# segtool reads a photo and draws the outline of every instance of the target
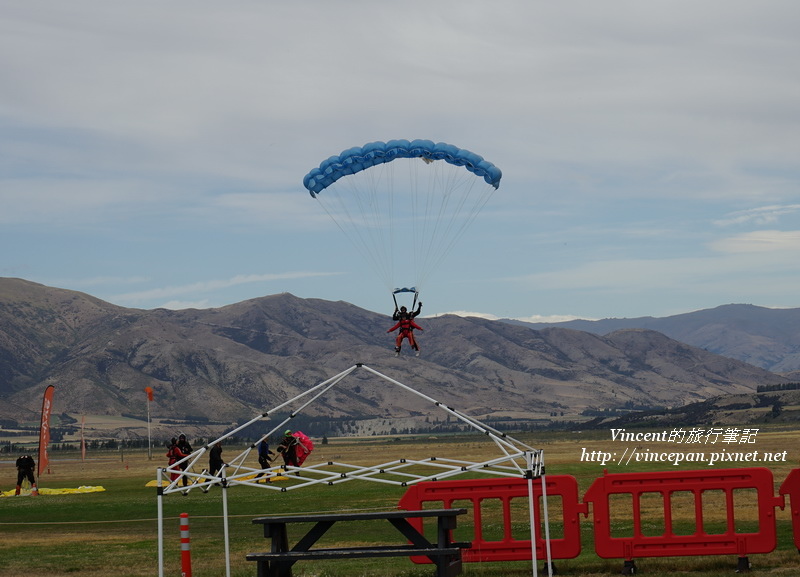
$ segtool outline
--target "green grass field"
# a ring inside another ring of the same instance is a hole
[[[0,499],[0,575],[6,577],[55,576],[153,576],[158,574],[156,488],[144,486],[155,477],[155,468],[164,464],[160,450],[149,462],[145,451],[91,455],[85,463],[73,455],[53,454],[49,472],[38,481],[42,488],[73,488],[84,485],[105,487],[103,492]],[[285,493],[238,486],[229,490],[231,573],[235,576],[256,575],[256,564],[245,561],[245,554],[269,548],[260,528],[250,522],[254,517],[272,514],[350,510],[394,509],[404,489],[383,484],[354,481],[333,486],[319,485]],[[216,488],[205,494],[195,490],[187,496],[173,494],[164,497],[166,575],[181,575],[179,517],[184,511],[190,515],[194,577],[225,575],[224,541],[221,492]],[[435,439],[332,439],[328,445],[319,445],[310,460],[317,462],[331,460],[359,464],[375,463],[402,457],[452,456],[469,459],[490,455],[494,446],[483,437],[452,436]],[[610,473],[677,469],[671,465],[648,463],[621,467],[580,461],[581,450],[609,450],[608,433],[594,432],[575,436],[547,434],[522,438],[529,444],[544,448],[549,474],[567,474],[578,478],[581,495],[606,467]],[[403,558],[350,561],[305,562],[294,565],[295,576],[387,576],[410,577],[434,575],[433,565],[416,565]],[[729,575],[736,569],[736,557],[638,558],[638,573],[656,577],[683,575],[702,577]],[[788,508],[776,511],[779,534],[778,550],[750,557],[754,571],[761,575],[800,575],[800,556],[792,543],[791,518]],[[558,574],[588,577],[621,573],[622,559],[603,560],[594,554],[590,518],[582,521],[582,554],[576,559],[555,561]],[[396,542],[393,528],[379,523],[336,525],[326,537],[328,545]],[[513,577],[533,574],[528,562],[465,564],[464,575]],[[762,431],[753,447],[764,451],[796,447],[797,436],[793,431]],[[12,458],[4,455],[0,464],[1,490],[13,489],[15,474]],[[691,531],[692,503],[687,503],[674,512],[676,532]],[[792,461],[771,466],[777,487],[792,467]],[[622,524],[614,529],[614,536],[624,536],[630,529]],[[656,534],[663,529],[654,513],[652,531]],[[244,447],[226,447],[226,455],[232,456]],[[462,526],[455,538],[468,538]],[[660,451],[658,443],[647,443],[648,448]],[[704,468],[693,464],[678,469]]]

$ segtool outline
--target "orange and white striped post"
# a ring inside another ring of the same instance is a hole
[[[190,536],[189,527],[188,513],[180,513],[181,559],[182,568],[181,577],[192,577]]]

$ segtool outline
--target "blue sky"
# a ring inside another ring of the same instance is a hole
[[[793,1],[582,1],[563,3],[524,0],[489,2],[215,2],[199,0],[120,2],[0,1],[0,274],[83,292],[129,308],[209,308],[287,291],[304,298],[343,300],[373,311],[392,312],[391,296],[366,262],[302,187],[302,177],[329,155],[376,140],[423,138],[452,143],[480,154],[503,170],[503,181],[476,221],[424,287],[425,315],[460,312],[526,319],[666,316],[735,302],[774,307],[800,307],[800,67],[800,4]]]

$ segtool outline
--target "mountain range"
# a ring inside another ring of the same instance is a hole
[[[612,318],[597,320],[575,320],[557,323],[530,323],[505,319],[509,323],[522,325],[537,330],[548,328],[566,328],[604,335],[623,329],[641,329],[654,330],[674,339],[717,354],[737,359],[773,372],[784,373],[800,370],[800,308],[786,309],[775,309],[746,304],[729,304],[710,309],[666,317]]]
[[[366,371],[356,371],[332,391],[302,409],[305,415],[336,419],[420,421],[435,401],[480,419],[544,421],[575,419],[588,412],[654,407],[676,407],[722,395],[753,393],[758,386],[778,386],[793,377],[753,364],[767,362],[767,343],[779,343],[769,358],[770,366],[794,370],[800,330],[791,328],[798,309],[778,311],[738,304],[666,319],[648,319],[649,326],[622,326],[606,331],[611,323],[546,327],[449,315],[417,319],[425,330],[418,334],[422,355],[416,358],[405,346],[400,357],[394,356],[391,318],[343,302],[299,298],[284,292],[213,309],[145,310],[120,307],[82,293],[11,278],[0,278],[0,420],[35,421],[45,385],[56,385],[55,409],[58,413],[145,416],[145,386],[153,389],[152,415],[161,418],[241,422],[272,409],[356,365],[365,365],[421,394],[411,395]],[[695,345],[667,333],[698,342],[701,334],[707,339]],[[750,325],[741,321],[746,312]]]

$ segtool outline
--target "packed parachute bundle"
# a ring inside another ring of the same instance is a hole
[[[347,149],[326,159],[308,173],[303,180],[304,185],[364,257],[392,293],[413,292],[415,297],[430,275],[441,263],[498,187],[502,176],[501,170],[478,154],[450,144],[428,140],[390,140]]]
[[[295,431],[292,435],[297,441],[293,448],[295,452],[296,460],[300,467],[313,450],[314,446],[313,441],[304,433],[300,431]]]
[[[304,432],[287,430],[282,441],[277,447],[277,451],[282,454],[284,460],[287,465],[296,466],[301,466],[313,450],[314,446],[313,442]]]

